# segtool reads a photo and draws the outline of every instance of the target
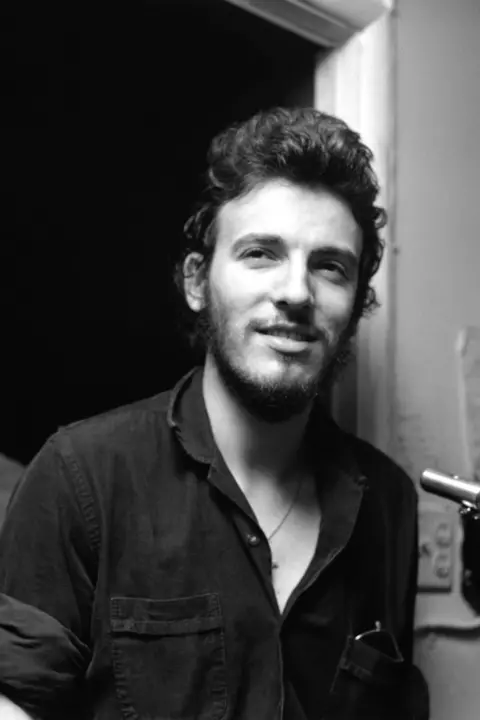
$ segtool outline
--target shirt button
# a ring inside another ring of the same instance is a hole
[[[260,539],[258,535],[254,534],[248,534],[247,537],[248,544],[253,547],[258,546],[260,543]]]

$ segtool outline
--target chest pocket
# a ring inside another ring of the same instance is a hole
[[[397,584],[394,580],[398,567],[399,558],[389,552],[388,514],[382,506],[378,493],[366,492],[362,501],[354,536],[347,551],[346,560],[350,572],[346,573],[348,605],[348,637],[336,671],[323,720],[428,720],[429,715],[427,686],[418,668],[403,659],[396,640],[388,629],[399,625],[391,621],[391,613],[396,603],[392,602]],[[384,629],[359,633],[365,629],[375,627],[378,621]],[[410,572],[406,566],[403,571]]]
[[[130,720],[219,720],[226,715],[227,699],[224,637],[223,622],[219,598],[216,592],[202,595],[164,600],[143,598],[113,597],[110,603],[110,623],[114,674],[117,694],[124,717]]]
[[[357,638],[349,637],[345,648],[340,660],[330,696],[328,710],[323,720],[406,720],[414,717],[409,711],[405,692],[408,685],[406,665],[401,657],[389,657],[377,649],[367,645]]]

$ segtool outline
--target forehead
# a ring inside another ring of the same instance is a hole
[[[219,251],[226,250],[238,239],[247,235],[277,236],[289,245],[296,246],[300,245],[308,250],[327,244],[351,250],[360,255],[361,250],[361,232],[347,203],[324,187],[309,188],[281,180],[271,180],[255,188],[245,195],[230,201],[220,208],[217,217],[217,247]]]

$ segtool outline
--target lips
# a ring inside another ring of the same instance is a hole
[[[317,334],[309,329],[297,326],[282,326],[279,325],[265,328],[260,328],[259,331],[263,334],[269,335],[275,337],[284,338],[300,342],[314,342],[317,338]]]

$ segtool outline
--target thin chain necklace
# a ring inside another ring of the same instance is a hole
[[[286,514],[282,518],[279,523],[274,529],[267,537],[269,543],[272,539],[278,532],[284,524],[292,511],[298,499],[300,492],[301,487],[303,483],[303,473],[299,479],[297,483],[297,487],[291,503],[287,510]],[[273,564],[276,565],[276,563]]]

